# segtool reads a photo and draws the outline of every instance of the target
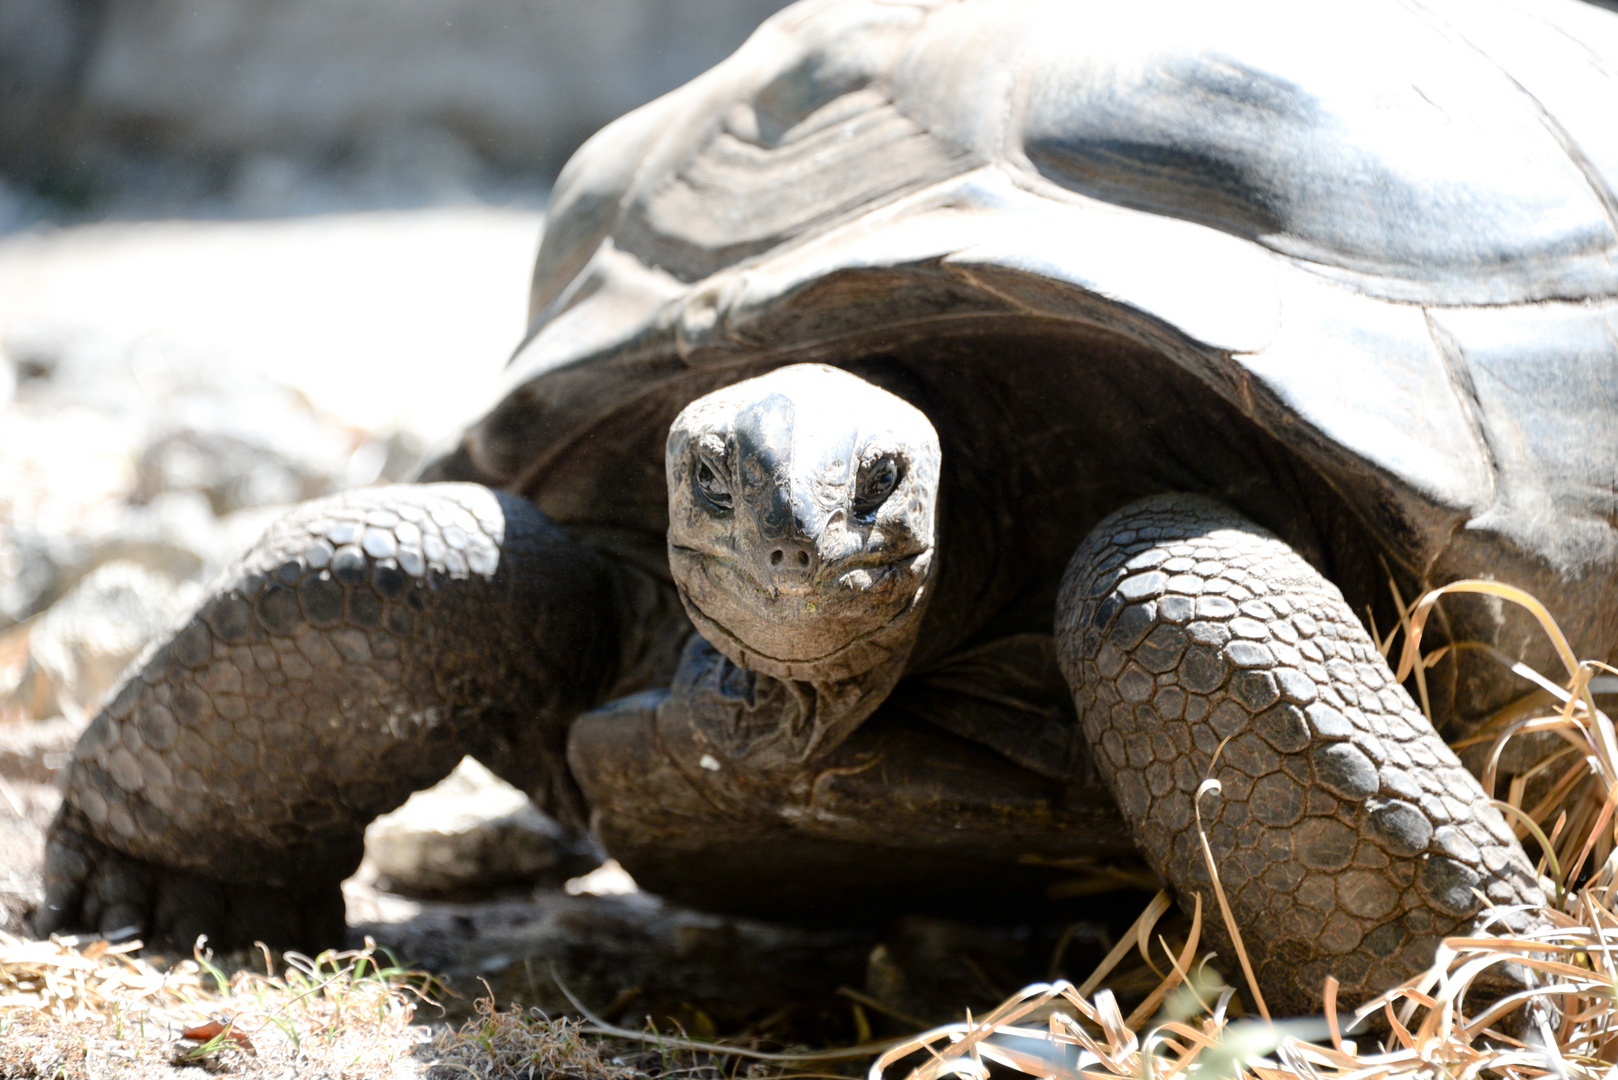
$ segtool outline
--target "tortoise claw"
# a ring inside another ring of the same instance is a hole
[[[223,949],[244,948],[259,942],[278,948],[312,952],[342,944],[346,930],[340,884],[327,881],[302,889],[225,882],[144,862],[118,852],[59,818],[47,837],[45,868],[45,902],[34,918],[38,935],[85,932],[112,938],[138,937],[149,945],[185,953],[205,935],[210,945]]]

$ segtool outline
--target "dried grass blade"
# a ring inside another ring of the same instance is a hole
[[[1425,623],[1437,600],[1448,593],[1472,593],[1490,595],[1511,601],[1528,611],[1539,621],[1571,678],[1578,672],[1579,663],[1555,619],[1538,599],[1521,589],[1498,582],[1464,578],[1430,591],[1420,598],[1411,613],[1410,624],[1397,675],[1398,681],[1403,682],[1409,675],[1410,668],[1419,658],[1420,640]]]
[[[1573,986],[1554,985],[1521,991],[1504,997],[1493,1003],[1487,1011],[1467,1025],[1464,1030],[1468,1038],[1475,1038],[1500,1019],[1508,1015],[1518,1007],[1537,997],[1565,993],[1577,992]]]
[[[1126,933],[1091,974],[1075,989],[1078,997],[1089,997],[1135,944],[1142,927],[1151,928],[1170,907],[1172,902],[1166,890],[1160,890]]]
[[[1202,821],[1200,807],[1201,799],[1205,794],[1222,792],[1222,786],[1218,780],[1210,777],[1200,784],[1193,798],[1199,837],[1214,890],[1226,928],[1230,935],[1258,1011],[1264,1020],[1269,1021],[1271,1017],[1259,987],[1237,925],[1220,881],[1218,870]]]
[[[1618,806],[1618,781],[1614,781],[1608,788],[1607,796],[1603,803],[1595,824],[1590,830],[1578,857],[1568,873],[1567,884],[1571,885],[1576,879],[1597,840],[1604,835],[1608,824],[1612,819],[1615,807]]]
[[[1333,1048],[1339,1052],[1343,1052],[1344,1048],[1336,1005],[1339,982],[1335,976],[1328,975],[1325,982],[1323,997],[1323,1007]]]
[[[1155,1013],[1158,1006],[1169,992],[1186,979],[1186,972],[1195,955],[1195,951],[1200,939],[1202,923],[1202,896],[1194,892],[1194,907],[1192,925],[1188,940],[1177,963],[1165,942],[1163,947],[1169,959],[1172,970],[1125,1021],[1125,1026],[1133,1030],[1138,1030],[1140,1025]]]

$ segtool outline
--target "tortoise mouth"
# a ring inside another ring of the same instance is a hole
[[[670,544],[670,557],[690,567],[722,566],[734,576],[734,582],[742,585],[747,594],[763,603],[775,603],[795,598],[809,602],[808,613],[816,613],[819,603],[844,593],[857,595],[867,593],[894,574],[912,571],[917,560],[929,557],[932,551],[931,545],[898,553],[861,551],[823,568],[808,580],[793,584],[763,582],[744,562],[684,545]]]
[[[740,666],[787,678],[816,681],[851,677],[892,656],[903,639],[913,643],[933,570],[934,548],[883,559],[865,556],[842,561],[801,586],[771,586],[761,583],[737,561],[683,547],[670,546],[670,562],[680,597],[701,634]]]

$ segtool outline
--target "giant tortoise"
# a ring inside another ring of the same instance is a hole
[[[1618,196],[1618,17],[1574,0],[1370,0],[1354,5],[1180,0],[809,0],[770,19],[732,59],[590,139],[559,177],[533,283],[530,332],[496,406],[410,483],[306,503],[276,524],[180,630],[140,661],[79,742],[49,846],[43,928],[136,926],[158,938],[308,942],[341,934],[339,882],[358,863],[364,824],[474,753],[567,825],[588,829],[650,890],[716,910],[838,917],[969,889],[1011,908],[1067,866],[1139,850],[1184,901],[1210,886],[1201,827],[1272,1006],[1310,1008],[1326,974],[1360,997],[1427,965],[1442,935],[1531,915],[1543,888],[1509,828],[1391,673],[1361,617],[1393,625],[1389,578],[1407,595],[1461,577],[1488,576],[1529,588],[1558,613],[1580,653],[1609,659],[1618,645]],[[1471,649],[1432,670],[1433,715],[1461,732],[1517,692]],[[1448,606],[1440,635],[1535,659],[1535,631],[1498,604]]]

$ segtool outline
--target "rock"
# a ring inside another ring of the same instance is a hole
[[[427,443],[448,436],[492,399],[502,363],[522,331],[528,274],[542,217],[533,211],[455,209],[325,216],[304,221],[115,223],[0,236],[0,371],[7,373],[0,405],[0,653],[37,630],[45,611],[101,565],[123,561],[176,581],[205,581],[252,544],[286,504],[334,490],[405,479]],[[59,713],[52,675],[30,660],[18,666],[0,654],[0,715],[39,719]],[[69,658],[55,657],[56,672],[71,679]],[[455,356],[454,377],[445,377],[447,356]]]
[[[431,789],[413,794],[401,808],[374,821],[366,831],[366,853],[382,883],[389,891],[428,896],[458,894],[517,884],[531,884],[544,879],[558,882],[590,870],[600,861],[587,844],[569,838],[561,826],[538,810],[526,796],[468,756],[445,780]]]
[[[62,718],[44,722],[0,722],[0,931],[16,933],[27,932],[25,918],[42,900],[43,830],[60,806],[61,796],[52,781],[79,736],[80,724]]]
[[[27,785],[50,785],[66,762],[83,729],[83,724],[74,719],[58,716],[44,721],[0,722],[0,782]],[[6,809],[16,812],[17,808],[6,803],[0,794],[0,818],[4,818]]]
[[[195,204],[223,179],[241,206],[259,211],[306,211],[319,183],[307,173],[335,167],[353,192],[372,205],[441,201],[487,187],[499,172],[553,172],[583,139],[613,118],[693,78],[731,52],[786,0],[529,0],[284,0],[270,6],[251,0],[10,0],[0,7],[0,67],[8,70],[6,94],[0,97],[0,163],[67,206],[94,202],[98,188],[141,186],[171,202]],[[189,170],[185,176],[141,176],[142,164],[158,156]]]
[[[221,510],[279,500],[273,488],[298,486],[300,497],[402,475],[426,444],[453,436],[496,397],[501,369],[525,330],[530,275],[543,215],[534,209],[449,208],[391,213],[330,214],[284,220],[110,222],[0,237],[0,343],[21,375],[14,402],[0,417],[0,500],[16,500],[23,521],[109,496],[141,500],[165,491],[200,490]]]
[[[0,629],[15,625],[40,610],[54,596],[60,577],[60,567],[52,556],[51,546],[43,537],[25,528],[18,528],[12,523],[0,523]]]
[[[28,642],[30,664],[54,685],[65,711],[75,711],[82,715],[92,711],[146,644],[191,611],[200,597],[200,585],[180,581],[127,560],[105,563],[84,578],[31,628]]]
[[[616,859],[608,858],[604,863],[584,875],[565,881],[564,890],[568,895],[589,895],[604,896],[627,895],[639,892],[639,886]]]

